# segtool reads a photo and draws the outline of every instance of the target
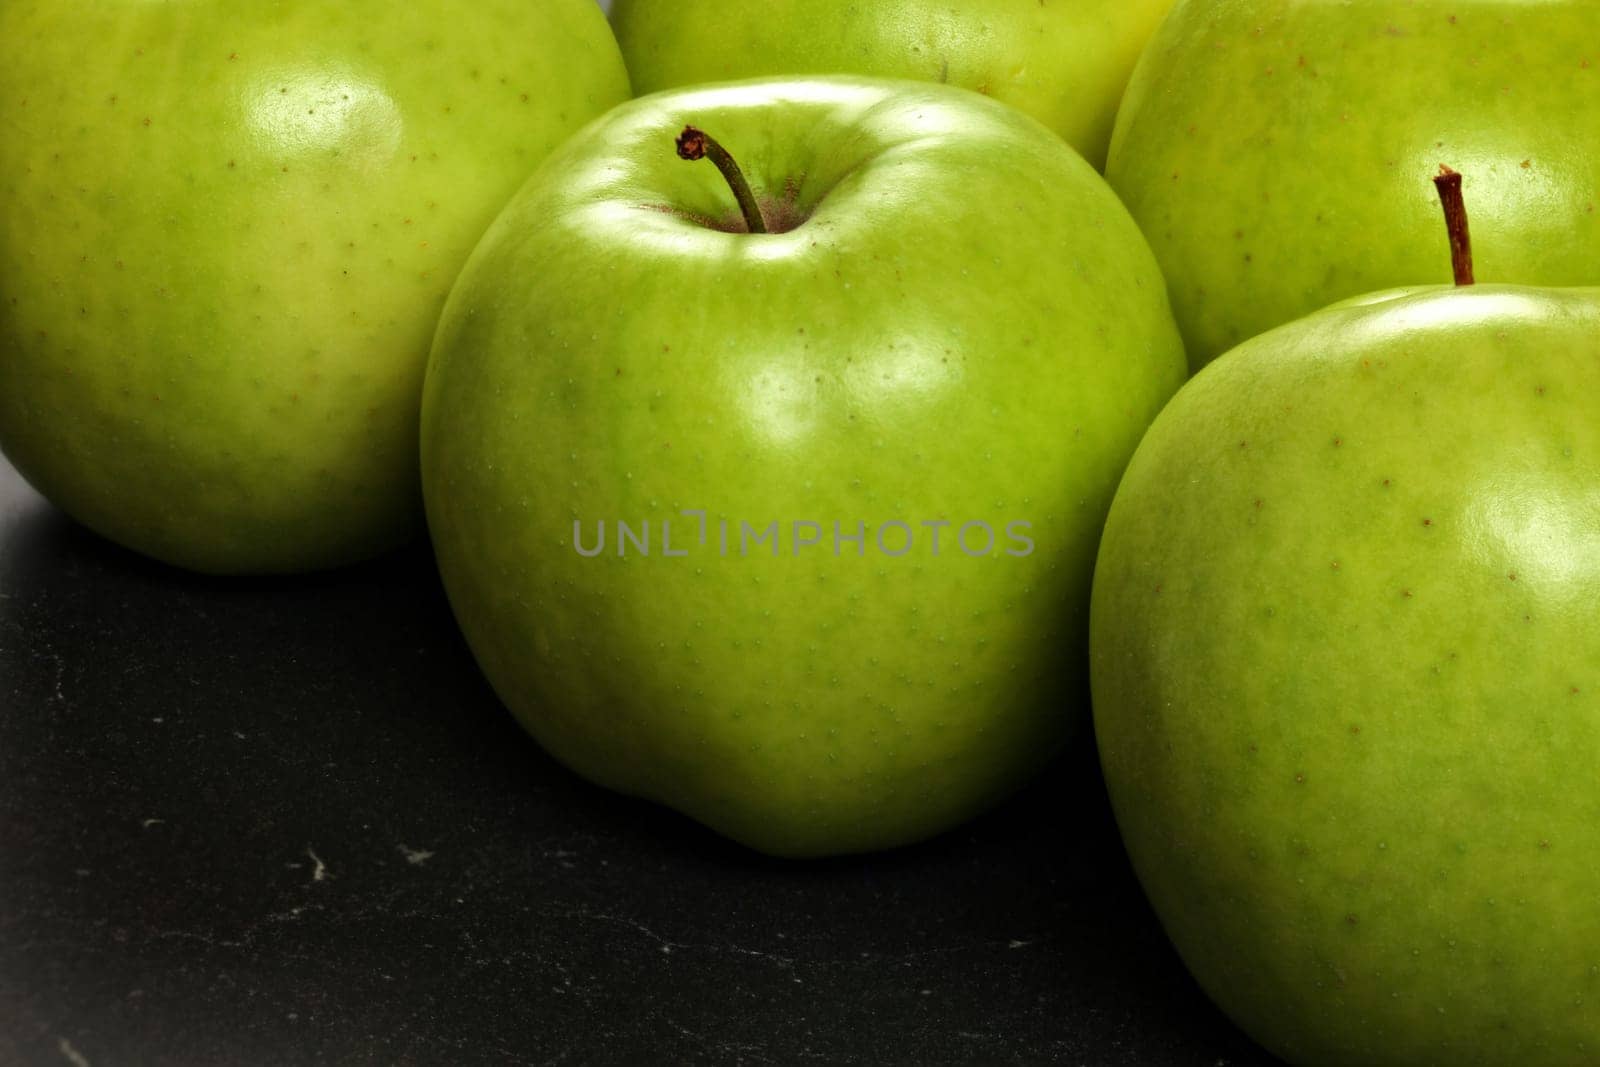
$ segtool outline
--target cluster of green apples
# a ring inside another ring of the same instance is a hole
[[[440,0],[392,11],[369,0],[261,4],[36,1],[0,6],[2,140],[0,144],[0,448],[45,496],[106,537],[169,563],[215,573],[295,572],[368,558],[427,528],[456,617],[496,691],[550,752],[595,781],[670,804],[751,846],[791,856],[887,848],[945,830],[1014,790],[1086,725],[1088,600],[1094,552],[1118,477],[1151,419],[1187,376],[1183,348],[1153,253],[1097,169],[1131,67],[1170,0],[1053,5],[919,0],[886,12],[851,3],[618,3],[611,22],[591,0],[494,0],[464,14]],[[734,153],[754,216],[746,218],[718,166],[679,159],[674,139],[692,122]]]
[[[1254,1037],[1292,1063],[1600,1064],[1600,278],[1600,5],[1585,2],[1193,0],[1177,5],[1144,52],[1119,111],[1106,172],[1160,259],[1195,375],[1157,418],[1125,472],[1103,534],[1092,596],[1091,669],[1095,734],[1119,826],[1137,874],[1183,959],[1209,994]]]
[[[111,539],[180,566],[221,573],[291,572],[367,558],[427,526],[452,607],[488,679],[539,742],[589,779],[673,806],[752,847],[793,857],[890,847],[940,832],[1012,791],[1075,734],[1092,690],[1094,731],[1117,819],[1139,877],[1186,963],[1216,1001],[1269,1049],[1300,1063],[1600,1062],[1600,152],[1600,7],[1585,0],[1081,0],[921,0],[877,7],[848,0],[617,0],[609,22],[590,1],[253,4],[29,1],[0,7],[0,449],[56,504]]]

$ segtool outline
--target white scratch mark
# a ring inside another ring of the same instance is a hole
[[[47,659],[55,666],[54,689],[53,699],[63,705],[67,704],[63,686],[66,667],[66,660],[57,653],[39,653],[39,658]]]
[[[166,820],[159,818],[147,818],[141,821],[141,828],[147,829],[153,826],[164,824]]]
[[[314,865],[311,878],[312,882],[319,882],[331,877],[324,862],[317,855],[309,844],[306,849],[306,854]]]
[[[432,851],[423,849],[412,849],[402,843],[398,845],[398,851],[403,855],[408,863],[419,867],[436,854]]]
[[[164,940],[180,940],[198,942],[212,948],[238,948],[246,946],[253,935],[253,931],[246,931],[244,939],[224,939],[200,932],[177,930],[159,930],[153,935]]]
[[[77,1050],[66,1037],[61,1037],[58,1042],[58,1049],[63,1057],[75,1067],[91,1067],[90,1061]]]
[[[691,1030],[676,1022],[669,1020],[669,1024],[682,1036],[707,1049],[722,1053],[720,1057],[712,1058],[738,1062],[754,1062],[747,1058],[753,1055],[759,1056],[762,1049],[757,1045],[710,1039],[704,1034]],[[763,1056],[757,1062],[769,1063],[774,1062]]]
[[[611,923],[631,929],[656,943],[658,951],[666,955],[681,951],[728,953],[766,960],[782,968],[793,967],[793,959],[773,953],[727,944],[689,944],[670,941],[637,921],[618,916],[578,911],[565,913],[565,917],[587,921]]]
[[[1033,942],[1015,939],[1009,941],[1008,947],[1011,949],[1017,949],[1029,946]]]

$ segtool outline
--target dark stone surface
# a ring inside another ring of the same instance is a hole
[[[1118,841],[1087,739],[1028,790],[991,815],[929,843],[887,854],[809,864],[770,861],[727,843],[669,812],[595,789],[557,766],[517,729],[475,671],[422,548],[339,574],[275,581],[212,580],[179,573],[128,554],[79,529],[42,501],[0,460],[0,1065],[354,1064],[1020,1062],[1207,1065],[1267,1062],[1190,981],[1140,894]]]

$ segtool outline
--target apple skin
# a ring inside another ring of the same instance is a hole
[[[1415,178],[1447,164],[1465,174],[1480,280],[1543,286],[1600,285],[1600,13],[1596,3],[1423,0],[1402,4],[1370,0],[1181,0],[1153,38],[1127,88],[1106,166],[1107,177],[1145,231],[1167,276],[1174,307],[1194,368],[1252,336],[1358,293],[1452,279],[1439,248],[1437,202]]]
[[[0,449],[53,502],[98,533],[161,560],[208,572],[276,572],[328,567],[375,554],[421,531],[416,429],[422,378],[436,318],[452,280],[486,225],[544,155],[579,124],[628,95],[627,77],[602,15],[590,0],[475,3],[468,14],[437,0],[397,7],[372,0],[286,4],[53,0],[0,5],[0,219]]]
[[[1102,167],[1117,107],[1137,56],[1174,0],[1083,0],[1045,5],[1034,0],[967,0],[959,5],[940,0],[906,0],[892,5],[864,4],[851,0],[770,0],[756,5],[743,0],[615,0],[611,18],[638,93],[712,81],[774,75],[851,74],[944,82],[975,90],[1022,109],[1055,130],[1097,167]]]
[[[1138,876],[1184,961],[1213,999],[1263,1045],[1293,1063],[1580,1064],[1600,1055],[1600,628],[1600,289],[1485,286],[1390,294],[1329,309],[1262,335],[1202,369],[1158,418],[1129,465],[1104,529],[1093,592],[1091,653],[1095,731],[1117,820]]]
[[[743,82],[644,97],[607,114],[557,152],[513,200],[469,260],[442,316],[423,396],[422,456],[428,519],[445,587],[471,649],[502,700],[551,753],[596,783],[667,804],[756,849],[790,857],[861,851],[916,841],[961,821],[1022,784],[1087,718],[1087,593],[1098,531],[1121,469],[1149,420],[1183,380],[1185,363],[1159,274],[1140,234],[1100,177],[1061,141],[1024,114],[956,88],[907,82],[822,78]],[[724,232],[734,199],[713,165],[676,159],[672,138],[691,120],[727,145],[757,190],[805,221],[784,233]],[[574,522],[593,549],[596,523],[653,524],[655,554],[578,556]],[[718,548],[720,523],[782,524],[781,555]],[[986,520],[999,534],[991,554],[968,557],[952,540],[959,524]],[[793,555],[789,527],[800,520],[821,524],[827,541]],[[875,542],[901,547],[898,520],[919,536],[913,553],[890,558]],[[951,520],[939,556],[921,522]],[[832,540],[836,523],[867,536],[860,549]],[[1029,555],[1003,528],[1032,522]],[[677,559],[661,555],[661,522],[671,524]],[[707,511],[705,544],[685,509]]]

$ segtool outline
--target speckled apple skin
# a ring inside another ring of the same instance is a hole
[[[1184,359],[1155,264],[1132,222],[1095,172],[1054,135],[1020,112],[950,87],[846,79],[732,86],[647,97],[614,111],[557,152],[496,222],[466,268],[442,318],[424,394],[423,473],[429,523],[447,591],[470,644],[498,694],[551,752],[596,782],[667,803],[753,847],[788,856],[858,851],[905,843],[950,827],[1016,787],[1057,750],[1085,715],[1088,580],[1099,529],[1118,476],[1144,427],[1184,378]],[[764,193],[794,184],[802,225],[763,236],[713,230],[688,215],[726,217],[734,201],[712,164],[677,160],[672,139],[689,118],[721,140]],[[654,525],[654,554],[578,556],[573,526],[620,520]],[[738,551],[739,521],[761,528],[774,519],[786,527],[780,555]],[[969,558],[953,542],[956,526],[986,520],[999,535],[991,553]],[[918,549],[898,558],[876,549],[879,527],[896,519],[918,532]],[[827,543],[792,553],[788,525],[803,519],[823,524]],[[1014,557],[1004,525],[1030,521],[1033,553]],[[833,522],[849,535],[864,521],[869,543],[834,554]],[[923,521],[951,520],[936,558]],[[661,555],[661,521],[687,557]],[[705,545],[685,508],[708,512]],[[721,556],[717,524],[733,523],[729,555]]]
[[[1118,103],[1140,52],[1174,0],[1075,0],[1046,3],[1035,0],[900,0],[892,4],[831,0],[616,0],[611,18],[638,92],[734,78],[804,74],[856,74],[942,82],[977,91],[1023,110],[1057,131],[1098,168],[1103,166]]]
[[[1462,172],[1480,281],[1544,285],[1600,285],[1600,3],[1506,0],[1181,0],[1151,41],[1127,87],[1105,173],[1147,235],[1169,282],[1174,308],[1195,368],[1256,334],[1348,297],[1378,289],[1452,280],[1436,198],[1428,179],[1442,163]]]
[[[437,313],[468,251],[520,182],[565,134],[628,94],[626,76],[605,22],[588,0],[485,0],[464,11],[443,2],[153,3],[134,0],[0,5],[0,435],[5,455],[52,501],[96,531],[158,559],[209,572],[287,571],[328,566],[370,555],[409,536],[421,525],[415,441],[421,382]]]
[[[1207,992],[1256,1039],[1294,1064],[1577,1064],[1600,1060],[1600,366],[1600,289],[1442,288],[1332,309],[1263,335],[1202,370],[1159,416],[1129,466],[1104,530],[1092,602],[1092,669],[1096,735],[1118,823],[1141,881],[1181,955]]]

